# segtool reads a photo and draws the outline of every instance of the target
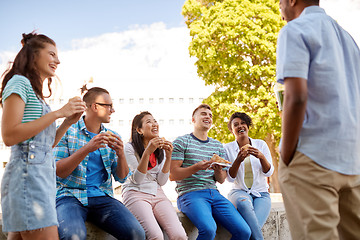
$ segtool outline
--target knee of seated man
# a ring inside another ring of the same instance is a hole
[[[61,240],[65,240],[69,239],[74,240],[86,240],[87,231],[86,226],[82,219],[77,219],[80,221],[69,221],[63,220],[59,221],[58,233]]]
[[[126,224],[121,227],[116,228],[116,227],[109,230],[109,233],[118,239],[125,239],[144,240],[145,238],[145,232],[141,225],[140,224],[135,218],[136,217],[131,217],[127,219],[127,224]]]
[[[251,230],[249,226],[247,224],[246,226],[242,226],[242,228],[237,228],[233,230],[236,232],[232,232],[232,239],[237,239],[241,240],[245,239],[249,239],[251,235]]]
[[[214,239],[216,235],[216,228],[217,227],[213,228],[209,226],[204,227],[206,228],[200,229],[199,230],[199,234],[203,235],[201,236],[206,236],[206,239]]]
[[[72,231],[69,231],[69,230],[65,228],[60,232],[59,230],[59,236],[60,240],[86,240],[86,230],[82,229],[78,229],[76,232]]]
[[[143,228],[141,227],[134,227],[130,230],[132,231],[128,231],[129,237],[125,239],[133,239],[140,240],[145,239],[145,232]]]

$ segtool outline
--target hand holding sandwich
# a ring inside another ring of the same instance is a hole
[[[110,131],[108,131],[106,132],[107,136],[107,145],[116,152],[116,153],[118,157],[124,155],[124,147],[123,142],[120,138],[120,137]]]

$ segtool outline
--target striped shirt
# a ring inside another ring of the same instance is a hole
[[[186,135],[178,137],[173,143],[174,148],[172,154],[172,160],[179,160],[183,161],[182,167],[186,168],[203,160],[210,160],[215,153],[222,157],[226,159],[226,154],[222,144],[218,141],[214,139],[208,137],[207,141],[203,141],[197,138],[192,134],[186,134]],[[189,192],[194,191],[206,189],[217,189],[215,180],[214,175],[214,170],[201,170],[197,172],[189,177],[182,180],[175,182],[177,183],[176,190],[179,196]]]
[[[14,75],[8,82],[5,87],[2,95],[3,103],[11,94],[15,94],[19,95],[25,104],[24,114],[23,116],[22,123],[30,122],[37,119],[41,117],[42,113],[42,105],[35,93],[28,78],[20,75]]]

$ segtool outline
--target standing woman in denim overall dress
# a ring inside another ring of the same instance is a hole
[[[3,108],[1,132],[4,143],[11,148],[10,161],[6,166],[1,185],[1,197],[3,228],[3,232],[9,232],[8,239],[44,239],[49,240],[58,239],[57,220],[55,205],[56,189],[55,162],[52,153],[52,149],[70,126],[78,120],[85,109],[85,105],[79,97],[71,98],[67,104],[57,111],[51,112],[49,106],[45,103],[42,88],[44,80],[48,78],[48,87],[51,96],[51,80],[59,63],[55,42],[51,39],[44,35],[33,33],[23,35],[22,48],[16,57],[12,65],[3,75],[0,102]],[[66,117],[63,123],[56,131],[55,119]]]

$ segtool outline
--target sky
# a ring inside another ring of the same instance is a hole
[[[157,22],[165,22],[168,28],[180,26],[184,26],[181,10],[184,0],[73,0],[50,1],[38,0],[0,0],[0,28],[2,37],[0,39],[0,52],[6,50],[17,50],[21,33],[37,30],[50,36],[57,42],[59,48],[66,49],[70,48],[72,39],[78,39],[95,37],[105,33],[124,31],[137,25],[146,25]]]
[[[204,86],[204,82],[198,78],[194,63],[196,59],[189,57],[188,48],[190,40],[189,32],[180,11],[185,0],[63,0],[59,1],[27,0],[0,0],[0,72],[4,72],[7,62],[12,60],[20,48],[21,34],[36,30],[40,33],[44,33],[54,39],[57,44],[61,63],[58,68],[57,74],[61,80],[59,84],[60,94],[72,95],[77,93],[82,84],[93,77],[94,84],[107,88],[116,88],[118,94],[130,97],[134,94],[143,95],[149,94],[159,88],[166,89],[162,94],[175,95],[180,94],[197,94],[201,97],[207,97],[211,92],[213,88]],[[320,5],[350,33],[359,44],[360,42],[360,0],[321,0]]]

